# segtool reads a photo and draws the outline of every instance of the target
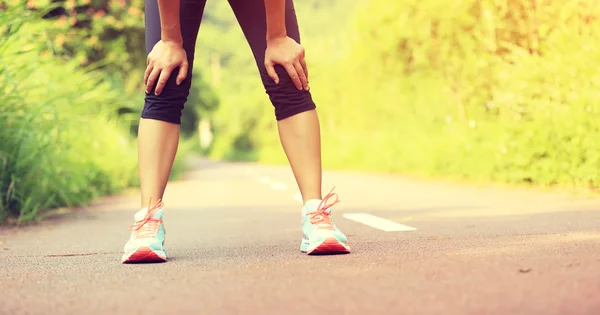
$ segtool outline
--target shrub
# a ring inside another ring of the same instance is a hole
[[[314,70],[334,74],[321,78],[315,85],[315,98],[327,104],[323,109],[326,165],[330,166],[508,182],[597,188],[600,184],[600,128],[597,123],[600,118],[600,72],[598,65],[600,26],[600,4],[593,1],[569,0],[559,2],[548,0],[537,1],[531,0],[480,1],[402,0],[393,2],[377,0],[367,2],[357,11],[350,52],[329,68]]]
[[[136,143],[127,130],[127,126],[116,117],[116,109],[122,107],[129,101],[122,91],[105,80],[102,72],[83,72],[75,62],[58,59],[47,50],[40,50],[40,37],[45,36],[37,21],[40,16],[24,9],[20,6],[9,6],[0,12],[1,37],[0,52],[0,93],[2,97],[0,107],[0,208],[0,223],[13,215],[19,223],[39,218],[41,211],[57,207],[82,204],[104,194],[115,192],[136,183]]]

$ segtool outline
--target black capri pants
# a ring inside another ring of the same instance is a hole
[[[297,89],[286,70],[281,65],[275,65],[275,70],[280,79],[277,85],[269,76],[264,65],[266,46],[266,16],[264,0],[228,0],[232,9],[254,56],[263,85],[274,108],[275,116],[278,121],[299,113],[316,108],[309,91]],[[183,40],[183,47],[187,54],[189,66],[186,79],[179,85],[175,84],[179,68],[175,69],[172,73],[159,96],[154,95],[154,86],[150,93],[145,95],[145,103],[141,114],[142,118],[165,121],[177,124],[181,124],[181,114],[190,91],[196,40],[204,11],[206,0],[180,0],[180,21]],[[146,49],[148,54],[161,38],[161,29],[160,18],[157,0],[145,0]],[[285,21],[288,36],[300,43],[300,36],[293,0],[286,0]]]

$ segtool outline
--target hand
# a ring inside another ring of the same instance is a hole
[[[267,40],[267,48],[265,54],[265,66],[268,74],[278,85],[279,79],[275,70],[274,69],[275,64],[278,64],[284,67],[294,83],[298,90],[309,90],[308,83],[308,73],[305,60],[305,51],[303,47],[290,37],[281,37],[273,39]]]
[[[155,91],[155,95],[160,95],[171,73],[175,68],[179,67],[179,73],[176,80],[178,86],[186,78],[188,69],[188,62],[186,53],[181,43],[170,41],[165,41],[161,40],[154,46],[147,59],[147,68],[145,73],[144,82],[146,86],[146,92],[150,93],[157,79],[158,79]]]

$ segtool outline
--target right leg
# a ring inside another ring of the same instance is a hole
[[[265,89],[274,107],[281,143],[286,154],[304,201],[304,206],[302,210],[302,232],[301,251],[309,253],[345,253],[350,251],[347,245],[347,237],[341,232],[330,218],[333,204],[327,202],[332,196],[337,199],[337,195],[331,193],[322,198],[321,185],[322,178],[320,128],[315,105],[310,92],[296,88],[286,70],[281,65],[276,65],[275,69],[280,79],[279,83],[275,84],[268,74],[264,65],[265,53],[267,47],[266,36],[266,12],[263,0],[228,0],[246,37],[254,56]],[[300,33],[294,6],[293,0],[285,0],[285,20],[286,30],[289,37],[300,43]]]
[[[138,157],[142,207],[147,207],[150,200],[156,201],[162,199],[172,167],[179,141],[179,129],[181,121],[181,112],[188,97],[192,79],[192,72],[196,40],[204,9],[206,0],[182,0],[180,8],[180,16],[183,45],[187,55],[189,64],[188,74],[185,80],[178,86],[175,81],[178,70],[174,70],[160,96],[156,96],[153,90],[145,95],[145,103],[139,126],[138,137]],[[161,37],[160,15],[159,14],[157,0],[145,0],[146,28],[146,49],[148,54]]]
[[[175,84],[178,68],[173,71],[160,95],[156,96],[153,88],[145,97],[145,102],[140,121],[138,135],[138,156],[142,209],[135,214],[135,224],[130,228],[132,232],[129,240],[125,246],[122,263],[139,262],[166,261],[167,257],[163,247],[165,238],[165,231],[162,221],[163,212],[161,200],[166,187],[178,146],[182,110],[189,94],[192,80],[192,73],[196,40],[204,9],[206,0],[182,0],[180,7],[180,21],[183,40],[183,47],[186,52],[189,64],[187,78],[179,85]],[[157,0],[145,0],[146,28],[146,49],[148,54],[161,39],[161,29],[160,18]]]

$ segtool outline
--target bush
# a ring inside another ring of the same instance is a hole
[[[544,1],[527,0],[483,1],[402,0],[393,2],[377,0],[365,3],[356,14],[351,50],[338,63],[311,71],[328,74],[313,80],[315,99],[322,103],[325,164],[329,167],[362,169],[489,181],[598,188],[600,184],[600,126],[600,71],[598,65],[600,30],[600,3],[582,0]]]
[[[57,207],[83,204],[101,195],[115,192],[136,183],[136,143],[127,130],[128,125],[117,118],[117,108],[124,107],[130,100],[123,91],[107,82],[102,72],[83,72],[75,62],[61,60],[52,55],[49,50],[39,51],[40,37],[44,36],[43,26],[36,22],[40,16],[18,6],[10,6],[0,11],[0,31],[1,35],[0,54],[0,94],[2,98],[0,106],[0,208],[0,223],[13,215],[20,224],[38,218],[41,211]]]
[[[11,5],[17,5],[26,6],[27,10],[39,13],[35,22],[40,28],[42,40],[37,43],[42,46],[52,43],[52,53],[58,57],[75,60],[83,67],[92,67],[103,70],[127,92],[132,93],[139,91],[141,78],[144,74],[146,59],[144,32],[144,0],[64,0],[60,1],[52,0],[27,0],[25,5],[22,0],[6,0]]]

